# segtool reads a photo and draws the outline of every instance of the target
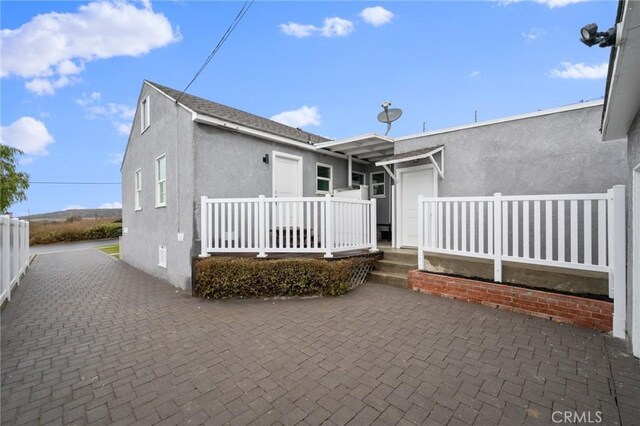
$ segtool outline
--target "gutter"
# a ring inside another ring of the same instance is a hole
[[[229,130],[267,140],[293,146],[310,151],[313,151],[337,158],[348,160],[348,156],[316,147],[310,144],[297,141],[270,133],[258,130],[219,119],[194,112],[192,112],[192,121],[198,123],[218,127],[227,130]],[[365,165],[369,165],[372,163],[354,158],[353,161]]]

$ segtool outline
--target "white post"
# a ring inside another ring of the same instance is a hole
[[[494,206],[493,210],[494,218],[494,224],[493,229],[494,235],[492,236],[494,241],[494,282],[502,282],[502,234],[501,236],[502,228],[502,206],[501,193],[494,193]]]
[[[2,236],[0,256],[0,274],[1,292],[7,291],[7,300],[11,301],[11,293],[10,282],[11,278],[10,271],[10,220],[9,216],[4,215],[0,217],[2,229]]]
[[[614,259],[616,254],[614,249],[615,245],[614,240],[615,233],[614,228],[615,221],[613,220],[614,204],[613,188],[607,190],[607,244],[608,260],[607,265],[609,266],[608,281],[608,288],[609,298],[614,299],[615,295],[614,281],[614,267],[615,263]]]
[[[333,209],[331,201],[331,195],[326,193],[325,198],[325,221],[326,219],[325,228],[325,258],[332,258],[333,256],[332,252],[333,244]]]
[[[25,225],[26,227],[25,243],[26,263],[26,267],[30,266],[29,265],[30,253],[30,224],[27,220]]]
[[[610,241],[611,265],[613,272],[614,303],[613,324],[613,333],[614,337],[625,338],[626,332],[626,223],[625,200],[625,185],[617,185],[612,188],[613,211],[610,212],[609,218],[612,222],[613,235]]]
[[[398,248],[396,244],[397,240],[396,233],[396,208],[395,189],[395,185],[391,185],[391,238],[391,242],[392,248]]]
[[[19,255],[20,245],[19,239],[20,233],[19,235],[20,229],[19,231],[20,224],[18,219],[11,219],[14,225],[13,234],[13,273],[15,274],[16,284],[17,285],[19,284],[20,276],[20,253]]]
[[[201,248],[201,252],[199,256],[201,258],[209,257],[207,243],[210,230],[208,228],[208,219],[207,196],[201,196]]]
[[[369,251],[373,253],[378,252],[377,243],[377,202],[376,198],[370,199],[371,203],[370,207],[371,209],[371,247]]]
[[[258,204],[258,230],[257,230],[259,238],[259,252],[257,256],[259,258],[268,257],[265,250],[266,244],[265,240],[267,231],[267,227],[265,221],[266,214],[265,213],[265,196],[260,194]]]
[[[350,155],[348,155],[348,185],[347,185],[350,189],[352,186],[352,156]]]
[[[424,196],[419,194],[418,199],[418,270],[425,270],[424,259],[424,220],[425,222],[424,213]]]

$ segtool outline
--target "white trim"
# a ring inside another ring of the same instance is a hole
[[[373,198],[386,198],[386,173],[383,171],[377,171],[373,172],[369,172],[369,177],[370,185],[369,183],[370,193],[370,197]],[[376,174],[380,174],[380,172],[383,176],[383,181],[382,186],[383,184],[384,193],[381,195],[374,195],[374,186],[378,186],[382,184],[380,183],[374,183],[372,175]]]
[[[141,134],[145,132],[150,126],[150,96],[148,93],[147,96],[140,101],[140,109],[139,107],[140,114]]]
[[[632,170],[632,253],[634,256],[633,267],[631,279],[632,291],[632,304],[631,337],[633,353],[635,357],[640,357],[640,255],[640,217],[640,163]]]
[[[134,211],[142,211],[142,169],[140,168],[134,171]],[[140,186],[138,188],[138,173],[140,176],[139,182]]]
[[[316,194],[331,194],[333,191],[333,166],[325,163],[316,162],[316,169],[315,190]],[[318,180],[329,181],[329,191],[323,191],[318,189]],[[318,166],[328,168],[330,176],[329,178],[321,177],[318,174]]]
[[[393,143],[395,139],[385,136],[379,135],[375,133],[367,133],[369,134],[360,135],[347,138],[343,139],[321,142],[314,145],[320,149],[333,147],[362,140],[373,139],[378,139],[383,142]]]
[[[281,152],[273,150],[272,153],[273,164],[272,167],[272,197],[277,197],[276,192],[276,157],[286,158],[292,160],[296,160],[298,164],[298,187],[297,189],[299,198],[303,196],[303,157],[291,154]]]
[[[353,185],[353,174],[355,174],[363,176],[363,182],[360,184],[359,182],[358,184],[362,185],[366,185],[367,180],[366,177],[367,176],[365,172],[353,171],[352,171],[351,175],[351,179],[350,186]]]
[[[403,215],[402,208],[402,194],[403,190],[402,185],[402,175],[407,172],[431,169],[433,174],[433,196],[434,198],[438,196],[438,178],[436,170],[432,164],[427,164],[425,165],[420,165],[396,169],[397,177],[398,177],[396,195],[397,200],[396,203],[397,208],[396,223],[397,234],[396,243],[399,248],[406,247],[414,247],[404,245],[402,238],[402,219]]]
[[[154,89],[159,93],[168,99],[175,103],[177,100],[171,97],[166,93],[162,90],[155,86],[150,82],[146,80],[144,80],[144,84],[148,85]],[[178,102],[178,106],[179,105],[186,110],[193,114],[196,114],[195,111],[189,108],[183,104]]]
[[[315,145],[294,140],[289,138],[254,129],[244,126],[207,116],[193,112],[192,115],[192,121],[203,124],[210,125],[234,131],[263,139],[290,145],[303,149],[317,152],[337,158],[343,159],[347,159],[347,156],[327,150],[317,148]],[[362,164],[370,164],[370,162],[354,158],[353,161]]]
[[[534,112],[481,122],[464,125],[433,131],[421,133],[395,138],[395,142],[422,137],[469,129],[482,127],[497,124],[513,121],[538,117],[576,110],[603,105],[604,101],[602,100],[590,101],[557,108],[547,109]]]
[[[155,160],[155,174],[154,178],[155,186],[155,207],[157,208],[166,207],[167,203],[167,163],[166,152],[159,156]],[[160,181],[158,178],[158,168],[159,160],[164,157],[165,161],[165,171],[164,180]],[[159,184],[164,182],[164,203],[159,203]]]
[[[427,158],[439,152],[443,151],[444,147],[442,146],[422,154],[417,154],[413,156],[403,158],[379,161],[374,164],[377,166],[382,166],[392,164],[397,164],[403,162],[417,160]]]

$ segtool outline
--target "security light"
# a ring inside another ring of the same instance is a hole
[[[616,40],[616,34],[615,27],[610,28],[607,32],[598,32],[598,26],[594,23],[583,26],[580,31],[581,35],[580,41],[589,47],[591,47],[597,44],[601,47],[606,47],[614,45]]]

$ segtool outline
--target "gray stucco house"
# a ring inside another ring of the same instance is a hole
[[[627,322],[630,326],[628,332],[635,356],[640,357],[640,9],[637,2],[625,0],[619,2],[617,17],[617,43],[612,49],[606,88],[604,111],[602,117],[602,136],[606,147],[616,150],[611,144],[620,139],[627,139],[627,150],[625,158],[619,163],[620,169],[625,173],[628,184],[626,207],[627,205]]]
[[[371,197],[376,198],[377,223],[389,224],[390,183],[383,170],[367,160],[353,158],[349,160],[347,155],[317,148],[316,145],[328,139],[248,113],[187,94],[180,97],[179,91],[145,80],[140,93],[137,110],[121,169],[123,184],[123,232],[121,253],[125,262],[182,288],[190,287],[192,258],[199,255],[200,227],[200,196],[217,198],[276,197],[318,197],[358,183],[364,185],[371,181]],[[368,159],[373,161],[393,154],[393,145],[385,146]],[[350,167],[353,183],[348,179]]]
[[[123,234],[121,252],[124,261],[181,288],[190,288],[192,259],[202,253],[201,229],[204,222],[208,234],[214,233],[201,210],[201,197],[238,200],[250,197],[309,197],[310,201],[341,188],[364,186],[368,188],[363,197],[375,199],[375,215],[350,223],[357,227],[368,220],[392,228],[392,245],[396,247],[415,247],[417,233],[416,196],[478,196],[501,192],[505,194],[533,194],[602,192],[614,185],[626,183],[627,172],[619,167],[627,156],[625,140],[602,145],[599,129],[602,101],[590,102],[491,121],[396,138],[370,134],[337,140],[332,140],[185,93],[176,103],[181,92],[146,80],[142,86],[137,111],[122,166]],[[228,229],[216,239],[246,238],[241,231]],[[312,228],[308,216],[301,226]],[[295,213],[287,212],[283,215],[295,219]],[[243,206],[235,216],[245,215]],[[247,217],[252,206],[247,204]]]

